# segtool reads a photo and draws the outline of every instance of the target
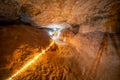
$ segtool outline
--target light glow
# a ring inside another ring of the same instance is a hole
[[[57,24],[52,24],[45,27],[50,28],[54,31],[50,31],[48,32],[50,36],[51,35],[54,41],[58,41],[59,39],[59,35],[60,37],[61,32],[65,27],[63,25]]]
[[[52,41],[48,47],[45,49],[41,51],[43,52],[37,53],[39,54],[35,56],[32,60],[27,63],[25,64],[27,65],[25,65],[19,70],[9,78],[6,80],[14,80],[15,77],[20,74],[28,68],[31,64],[35,63],[35,62],[41,55],[45,54],[45,53],[49,48],[50,50],[50,48],[54,43],[54,42],[58,40],[60,35],[62,29],[63,31],[64,27],[64,26],[59,25],[55,24],[48,26],[48,28],[51,28],[55,31],[56,31],[56,33],[55,35],[55,32],[54,32],[50,31],[49,30],[49,35],[53,36],[52,37]]]
[[[33,63],[42,55],[45,54],[46,50],[47,52],[49,48],[50,50],[50,47],[54,44],[54,40],[52,40],[52,41],[48,47],[44,50],[41,51],[43,52],[41,52],[37,55],[30,61],[27,63],[25,64],[27,65],[25,65],[18,71],[9,78],[6,80],[11,80],[16,77],[16,76],[20,74],[24,71]]]
[[[53,34],[53,32],[51,31],[49,31],[49,35],[52,36]]]
[[[53,31],[54,29],[54,31],[58,29],[54,28]]]

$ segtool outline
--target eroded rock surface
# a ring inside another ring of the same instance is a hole
[[[17,0],[19,1],[13,0],[1,0],[0,4],[0,13],[1,19],[4,19],[4,17],[7,19],[13,20],[19,19],[16,17],[18,17],[23,21],[30,23],[34,23],[38,25],[45,26],[52,23],[59,22],[66,22],[70,24],[79,24],[85,26],[86,26],[91,30],[96,31],[102,31],[107,32],[105,31],[112,32],[119,32],[120,27],[119,26],[120,16],[119,18],[120,10],[120,1],[118,0],[83,0],[50,0],[52,1],[46,0]],[[106,28],[107,27],[109,28]]]
[[[64,23],[67,28],[69,24],[69,28],[62,31],[60,38],[63,42],[56,43],[56,44],[45,53],[47,54],[42,55],[33,65],[28,67],[26,71],[13,78],[16,80],[120,80],[120,32],[119,34],[120,28],[120,0],[0,0],[0,44],[0,80],[5,79],[11,76],[16,72],[31,59],[39,52],[44,48],[48,46],[51,40],[49,36],[45,31],[35,28],[34,27],[47,26],[52,23]],[[33,27],[27,25],[21,25],[21,23],[27,23]]]
[[[40,52],[40,51],[48,46],[50,42],[50,38],[47,33],[48,32],[46,32],[42,30],[37,29],[33,27],[24,25],[12,25],[8,26],[0,27],[0,35],[1,33],[0,40],[0,79],[4,79],[11,75],[14,71],[15,70],[16,70],[25,64],[24,62],[25,62],[32,58],[36,55],[36,53]]]

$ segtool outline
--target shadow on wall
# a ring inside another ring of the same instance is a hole
[[[30,19],[29,18],[29,17],[23,15],[22,14],[19,18],[11,20],[12,19],[8,20],[10,19],[2,19],[1,18],[0,23],[1,28],[2,26],[13,25],[18,25],[22,24],[30,26],[33,26],[38,28],[42,26],[38,25],[35,23]],[[4,17],[3,16],[3,18],[4,18]]]
[[[120,2],[117,0],[115,0],[114,4],[111,6],[109,10],[109,14],[113,15],[112,16],[108,18],[109,19],[105,22],[106,32],[112,31],[110,32],[120,33]]]
[[[40,30],[33,27],[21,24],[22,25],[14,25],[4,26],[0,27],[0,35],[1,33],[0,40],[0,79],[4,78],[9,75],[12,75],[10,74],[13,68],[14,70],[14,68],[10,66],[13,66],[15,67],[19,65],[20,68],[21,64],[23,64],[22,61],[23,61],[27,58],[28,58],[27,56],[32,54],[33,56],[35,53],[35,51],[42,51],[40,50],[46,47],[47,47],[50,42],[50,38],[47,33],[43,30]]]
[[[107,43],[109,40],[108,39],[110,39],[111,42],[112,41],[114,47],[115,47],[117,55],[120,56],[119,48],[120,44],[119,45],[120,41],[120,3],[116,0],[115,1],[113,5],[112,5],[109,11],[109,14],[114,15],[112,17],[108,18],[108,19],[105,23],[106,30],[106,34],[105,34],[107,38],[107,39]],[[110,34],[107,32],[111,31],[113,34]]]
[[[111,47],[109,45],[109,41],[113,42],[112,43],[111,45],[113,46],[116,52],[115,52],[118,57],[120,57],[119,46],[120,46],[119,41],[120,43],[120,22],[119,24],[120,20],[120,3],[119,3],[116,1],[112,6],[110,10],[109,11],[110,14],[113,15],[112,17],[108,18],[108,19],[105,24],[106,30],[106,31],[103,36],[100,46],[97,52],[97,55],[96,55],[94,60],[92,64],[86,80],[89,80],[92,74],[93,76],[94,74],[93,79],[93,80],[97,80],[96,79],[99,69],[101,59],[102,59],[105,48]],[[118,78],[120,78],[119,76]],[[109,54],[110,56],[110,53]]]

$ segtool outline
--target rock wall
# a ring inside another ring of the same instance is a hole
[[[0,40],[0,79],[3,80],[9,76],[14,72],[11,72],[15,69],[17,69],[21,67],[22,65],[23,67],[23,61],[25,62],[29,60],[31,58],[32,58],[39,52],[43,49],[47,47],[48,46],[50,42],[50,38],[47,33],[48,32],[42,31],[44,30],[39,30],[33,27],[28,26],[24,25],[12,25],[8,26],[0,27],[0,35],[1,33]]]
[[[1,0],[0,5],[0,12],[1,20],[7,19],[11,20],[15,19],[14,20],[19,18],[21,21],[30,23],[34,23],[38,25],[44,26],[48,25],[52,23],[59,22],[65,22],[71,24],[77,24],[81,25],[81,32],[84,31],[94,31],[115,32],[119,32],[120,26],[119,22],[120,20],[120,1],[118,0],[83,0],[85,1],[81,0],[17,0],[19,1],[13,0]]]
[[[58,23],[63,24],[67,27],[72,27],[62,31],[61,40],[65,40],[68,45],[60,44],[55,47],[49,51],[38,60],[35,65],[31,66],[25,73],[15,78],[18,79],[27,79],[27,80],[31,79],[54,80],[58,79],[75,80],[119,80],[120,78],[120,35],[112,33],[119,33],[120,27],[120,0],[0,0],[0,34],[1,34],[0,39],[0,78],[1,80],[12,75],[14,73],[24,65],[29,59],[33,58],[36,53],[47,46],[49,45],[50,39],[46,32],[27,25],[20,25],[21,23],[27,23],[33,26],[44,26],[48,25],[52,23]],[[8,25],[12,23],[17,25]],[[1,26],[3,24],[8,26]],[[109,33],[103,33],[107,31]],[[15,24],[19,22],[20,24]]]

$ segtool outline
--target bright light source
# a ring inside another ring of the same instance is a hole
[[[59,37],[61,33],[61,29],[62,30],[66,27],[60,24],[52,24],[45,27],[52,29],[54,31],[50,31],[48,32],[49,34],[49,36],[50,34],[54,41],[60,40],[59,39]]]
[[[47,48],[43,50],[38,54],[30,61],[27,63],[25,64],[27,65],[25,65],[19,70],[9,78],[5,80],[14,80],[15,77],[20,74],[24,72],[22,71],[24,71],[31,65],[36,62],[38,58],[44,54],[45,54],[45,52],[49,50],[53,45],[54,44],[54,40],[52,40],[52,41]]]
[[[51,31],[49,31],[49,35],[51,35],[52,37],[53,33],[52,31]]]
[[[58,29],[55,28],[52,30],[56,31]]]
[[[59,24],[52,24],[45,27],[50,28],[54,30],[54,31],[59,29],[60,30],[64,29],[65,27]]]

